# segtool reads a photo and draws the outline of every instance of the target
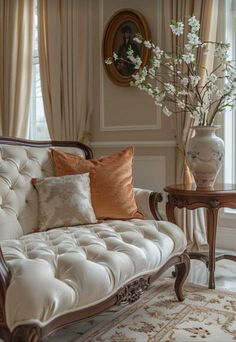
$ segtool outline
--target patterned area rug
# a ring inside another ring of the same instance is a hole
[[[62,341],[67,342],[71,341],[86,342],[104,341],[127,342],[167,342],[176,341],[180,342],[199,341],[204,341],[224,342],[236,340],[236,294],[226,291],[210,290],[204,287],[189,284],[185,285],[185,301],[181,303],[177,301],[173,288],[173,282],[166,281],[152,286],[136,303],[122,308],[116,307],[104,314],[97,317],[78,324],[66,329],[48,340],[57,342]]]

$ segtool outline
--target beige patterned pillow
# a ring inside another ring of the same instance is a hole
[[[78,175],[73,175],[58,177],[51,177],[39,179],[33,179],[32,182],[38,192],[39,206],[39,213],[38,226],[40,232],[48,229],[57,227],[78,225],[81,224],[96,223],[96,217],[91,202],[89,173],[85,173]]]

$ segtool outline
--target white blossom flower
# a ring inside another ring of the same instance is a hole
[[[188,84],[189,82],[189,80],[187,77],[183,77],[180,82],[185,88]]]
[[[182,57],[183,61],[187,64],[189,64],[195,61],[195,57],[193,53],[186,53],[188,54],[183,54]]]
[[[142,61],[140,57],[138,55],[135,59],[135,64],[134,68],[137,69],[139,69],[142,63]]]
[[[175,86],[170,83],[164,83],[165,88],[168,94],[174,94],[176,91]]]
[[[228,60],[229,56],[229,48],[228,44],[225,44],[222,43],[218,44],[215,51],[215,55],[219,58],[221,62],[226,62]]]
[[[149,95],[153,97],[154,96],[154,92],[152,88],[150,87],[148,88],[146,89],[148,90],[146,90]]]
[[[224,94],[225,93],[221,90],[219,88],[216,92],[216,96],[218,97],[222,97]]]
[[[134,51],[132,50],[131,45],[126,52],[128,58],[129,57],[134,55]]]
[[[142,39],[137,36],[136,35],[133,39],[133,41],[134,41],[140,44],[142,43]]]
[[[160,59],[159,59],[155,56],[154,56],[151,62],[153,68],[157,68],[156,69],[160,67],[161,63]]]
[[[113,59],[116,61],[118,58],[118,54],[117,56],[116,52],[113,52]]]
[[[226,74],[231,81],[234,81],[236,78],[236,70],[229,68],[228,70],[227,68],[227,73]]]
[[[169,117],[170,116],[174,113],[172,112],[165,106],[164,106],[163,110],[162,110],[165,115]]]
[[[152,45],[150,41],[145,40],[144,43],[143,43],[145,47],[149,49],[152,48]]]
[[[171,29],[174,35],[175,34],[177,36],[179,36],[183,34],[184,28],[184,24],[181,22],[175,22],[175,23],[172,21],[173,22],[170,26]]]
[[[135,58],[134,53],[134,52],[131,47],[127,50],[127,59],[131,61],[133,63],[134,67],[134,68],[138,70],[140,67],[142,63],[142,61],[140,57],[140,56],[137,55]]]
[[[201,39],[200,41],[199,36],[194,33],[191,32],[187,34],[188,42],[188,44],[195,46],[200,45],[202,44]]]
[[[183,46],[185,46],[185,50],[190,51],[193,49],[193,45],[188,43]]]
[[[196,18],[197,17],[193,16],[189,18],[188,21],[189,26],[193,27],[192,28],[191,31],[194,32],[195,32],[199,31],[200,27],[200,23],[199,22]]]
[[[149,68],[148,72],[150,77],[153,79],[154,78],[156,73],[155,74],[155,69],[153,68]]]
[[[164,100],[165,96],[165,92],[160,92],[160,91],[156,86],[155,91],[156,89],[155,101],[158,102],[162,102]]]
[[[215,83],[217,80],[217,76],[216,75],[212,73],[210,76],[208,76],[206,80],[208,81],[206,82]]]
[[[105,59],[105,64],[109,64],[108,65],[113,63],[113,61],[111,57],[107,57],[109,58]]]
[[[142,76],[145,77],[148,75],[148,71],[146,66],[144,66],[142,70]]]
[[[135,81],[135,83],[134,81],[135,85],[137,85],[142,84],[145,80],[148,74],[148,72],[146,67],[146,65],[143,69],[139,70],[140,71],[136,73],[132,75],[132,76]]]
[[[152,47],[152,50],[155,56],[159,59],[162,57],[163,53],[163,52],[158,46],[154,47],[156,46]]]
[[[177,95],[178,96],[185,96],[189,94],[186,90],[182,90],[178,92]]]
[[[190,83],[192,87],[196,87],[199,82],[201,79],[201,77],[197,75],[191,75],[189,76],[190,80]]]
[[[177,107],[182,108],[180,109],[184,109],[186,105],[185,104],[184,102],[178,99],[177,100]]]

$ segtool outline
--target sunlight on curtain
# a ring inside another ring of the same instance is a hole
[[[33,14],[34,0],[25,0],[19,1],[13,0],[9,1],[5,0],[0,0],[0,59],[1,63],[0,74],[0,134],[6,136],[23,137],[27,137],[28,117],[29,103],[31,88],[32,64],[32,48]]]

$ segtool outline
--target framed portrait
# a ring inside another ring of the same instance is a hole
[[[136,72],[131,62],[127,58],[127,51],[130,46],[134,52],[134,56],[140,56],[144,65],[147,63],[149,57],[150,51],[149,49],[144,49],[142,44],[137,43],[133,39],[137,33],[140,33],[145,40],[150,40],[150,31],[143,15],[137,11],[130,9],[124,9],[115,13],[110,19],[105,29],[103,41],[103,56],[104,60],[112,56],[114,51],[117,54],[118,58],[113,64],[108,64],[104,63],[105,68],[109,77],[114,84],[121,86],[129,86],[132,79],[132,75]]]

